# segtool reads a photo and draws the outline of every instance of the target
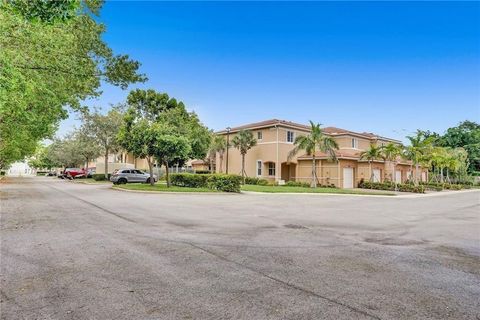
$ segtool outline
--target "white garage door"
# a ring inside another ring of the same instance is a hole
[[[353,188],[354,186],[354,179],[353,168],[344,168],[343,171],[343,188]]]
[[[381,173],[380,169],[373,169],[373,182],[380,182]]]
[[[402,182],[402,178],[401,171],[398,171],[398,169],[395,173],[395,180],[397,183],[401,183]]]

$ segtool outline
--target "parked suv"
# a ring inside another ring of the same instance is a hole
[[[137,169],[120,169],[112,174],[109,180],[115,184],[136,183],[150,183],[150,174],[149,174]],[[155,183],[158,179],[156,175],[152,175]]]

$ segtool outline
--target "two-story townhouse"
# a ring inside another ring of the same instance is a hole
[[[380,146],[390,143],[401,144],[400,141],[365,132],[360,133],[333,127],[325,127],[322,132],[333,137],[338,144],[339,148],[336,152],[338,161],[331,161],[327,155],[320,152],[315,153],[316,162],[315,167],[319,183],[327,185],[333,184],[338,187],[347,188],[355,188],[361,180],[369,180],[372,176],[374,181],[396,180],[398,182],[404,182],[412,177],[412,163],[399,158],[393,163],[380,159],[371,162],[361,159],[361,153],[373,144]],[[312,175],[312,156],[301,152],[296,156],[289,159],[288,155],[294,147],[293,143],[298,135],[307,134],[311,131],[309,126],[282,120],[273,119],[232,128],[228,130],[223,130],[217,133],[230,140],[241,130],[251,130],[257,140],[257,145],[247,152],[246,159],[246,175],[252,177],[257,177],[279,182],[294,181],[310,182]],[[241,173],[241,156],[238,150],[230,146],[228,153],[224,155],[223,168],[220,169],[219,155],[217,154],[216,162],[217,172],[226,172],[236,174]],[[418,174],[422,180],[427,180],[427,170],[423,168]]]

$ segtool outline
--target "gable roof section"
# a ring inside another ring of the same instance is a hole
[[[279,126],[286,127],[303,131],[310,132],[310,126],[305,125],[289,121],[276,119],[271,119],[264,121],[253,123],[248,124],[231,128],[230,132],[232,133],[247,129],[251,130],[264,128],[273,127],[277,125]],[[226,134],[227,132],[225,128],[224,130],[218,131],[217,134]]]
[[[230,132],[233,133],[243,130],[252,130],[273,127],[277,125],[280,126],[299,130],[307,132],[310,132],[310,126],[289,121],[276,119],[271,119],[269,120],[261,121],[231,128]],[[383,140],[392,142],[397,143],[401,143],[401,141],[376,135],[376,134],[365,132],[361,133],[339,128],[330,126],[322,129],[324,133],[329,135],[334,136],[350,135],[371,140]],[[225,134],[227,133],[226,129],[216,132],[218,134]]]

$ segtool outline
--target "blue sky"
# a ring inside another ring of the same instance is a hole
[[[152,88],[183,100],[189,109],[197,112],[204,123],[214,130],[246,123],[276,118],[305,123],[309,120],[356,131],[368,131],[399,139],[419,128],[441,132],[463,120],[480,121],[480,4],[475,2],[245,2],[106,2],[100,19],[108,26],[104,39],[116,52],[128,54],[142,63],[142,71],[150,78],[146,84],[131,87]],[[128,92],[105,84],[101,98],[87,102],[89,106],[108,108],[109,103],[123,102]],[[63,134],[76,124],[73,118],[61,124],[59,133]]]

